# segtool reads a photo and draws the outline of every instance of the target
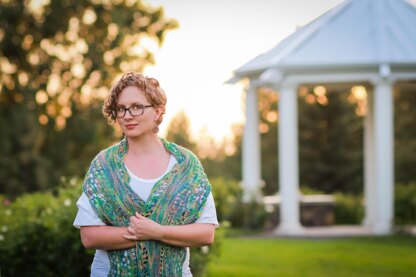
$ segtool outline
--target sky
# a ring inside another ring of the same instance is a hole
[[[306,24],[344,1],[342,0],[223,0],[146,0],[151,6],[163,6],[167,17],[176,19],[180,25],[177,29],[167,32],[164,42],[161,47],[155,50],[156,65],[147,67],[144,73],[148,76],[158,79],[168,98],[167,109],[161,128],[161,135],[165,134],[170,120],[180,111],[184,111],[190,120],[192,134],[195,140],[203,130],[213,137],[218,141],[228,137],[232,137],[232,123],[244,123],[243,96],[243,84],[230,85],[224,83],[231,78],[235,70],[256,56],[271,49],[298,28]]]

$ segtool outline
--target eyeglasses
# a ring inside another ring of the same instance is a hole
[[[135,104],[127,108],[121,106],[115,108],[112,112],[115,117],[120,118],[124,117],[127,111],[129,111],[130,115],[133,116],[139,116],[143,115],[145,109],[149,107],[153,107],[153,105],[147,105]]]

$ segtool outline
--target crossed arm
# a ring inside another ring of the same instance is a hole
[[[187,225],[173,226],[167,226],[161,225],[137,213],[130,218],[130,225],[126,227],[100,226],[91,226],[81,227],[81,240],[85,248],[89,248],[107,250],[113,250],[129,248],[135,246],[137,240],[157,240],[171,245],[184,247],[208,245],[212,244],[214,240],[215,226],[211,224],[195,223]]]

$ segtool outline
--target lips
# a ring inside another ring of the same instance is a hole
[[[136,127],[137,126],[139,125],[137,124],[128,124],[124,126],[128,129],[132,129]]]

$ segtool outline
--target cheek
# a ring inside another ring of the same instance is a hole
[[[144,115],[138,119],[137,122],[142,126],[148,128],[153,127],[155,123],[153,119],[154,119],[154,115]]]

